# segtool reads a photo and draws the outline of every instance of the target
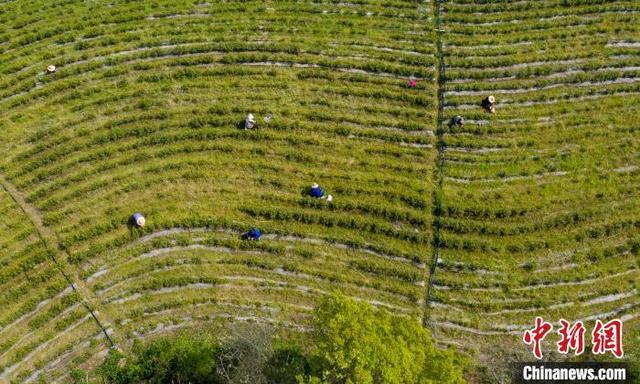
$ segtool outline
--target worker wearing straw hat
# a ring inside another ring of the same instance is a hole
[[[132,223],[139,228],[143,228],[146,222],[146,221],[144,217],[141,213],[134,213],[131,218]]]
[[[327,195],[325,194],[325,190],[319,186],[320,185],[314,182],[311,187],[310,190],[310,195],[315,198],[323,199],[327,199],[330,203],[333,199],[332,195]]]
[[[452,128],[452,126],[461,127],[464,125],[464,118],[461,116],[457,115],[453,117],[452,117],[449,124]]]
[[[246,118],[245,120],[244,127],[245,129],[249,129],[258,128],[257,125],[254,115],[251,113],[249,113]]]
[[[320,198],[324,197],[325,193],[324,189],[321,188],[318,183],[313,183],[311,187],[310,192],[311,196],[316,198]]]
[[[483,99],[481,104],[483,108],[487,111],[491,113],[495,113],[496,109],[495,108],[495,104],[496,100],[494,96],[492,95],[491,95]]]

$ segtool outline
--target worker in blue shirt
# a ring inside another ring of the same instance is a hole
[[[248,232],[244,234],[243,234],[242,238],[246,240],[259,240],[262,235],[261,231],[257,228],[254,227]]]
[[[311,196],[317,198],[321,198],[325,195],[325,191],[316,183],[313,183],[311,187],[310,192]]]
[[[332,195],[326,195],[324,189],[320,187],[317,183],[313,183],[310,189],[310,195],[315,198],[324,199],[328,199],[326,200],[330,202],[333,198]]]

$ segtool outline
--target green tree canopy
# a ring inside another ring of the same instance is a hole
[[[431,383],[445,384],[450,383],[463,383],[463,367],[452,351],[437,349],[429,331],[423,327],[414,319],[393,315],[385,310],[376,310],[371,305],[354,301],[339,295],[332,295],[321,301],[315,311],[315,341],[317,349],[316,353],[323,368],[321,380],[329,383],[360,384]]]
[[[177,336],[135,343],[129,356],[113,350],[99,372],[104,380],[111,384],[171,383],[212,384],[261,384],[454,384],[463,383],[463,364],[452,351],[437,348],[429,332],[414,318],[399,316],[340,295],[333,295],[322,298],[314,312],[314,332],[300,333],[283,338],[275,334],[271,328],[258,324],[232,325],[222,338],[218,332],[203,330],[197,333],[187,332]]]
[[[197,336],[184,335],[174,338],[159,338],[147,344],[135,343],[131,355],[127,356],[115,350],[111,351],[107,359],[100,369],[102,377],[109,383],[116,384],[147,383],[176,383],[209,384],[224,383],[223,379],[216,370],[217,358],[220,354],[220,348],[212,339]]]

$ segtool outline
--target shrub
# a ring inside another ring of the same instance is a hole
[[[464,383],[462,376],[463,365],[452,352],[437,349],[429,332],[413,319],[393,315],[383,310],[376,310],[369,304],[357,302],[335,294],[321,300],[314,313],[315,332],[311,334],[299,334],[286,339],[275,336],[275,330],[266,325],[240,323],[230,326],[227,335],[215,341],[210,335],[215,332],[188,332],[176,337],[158,339],[144,344],[139,341],[134,342],[131,355],[126,355],[116,349],[112,350],[98,372],[108,384],[159,383],[240,383],[265,384],[332,383],[336,384],[359,383],[391,384],[398,383]]]
[[[437,349],[429,331],[414,320],[392,315],[385,310],[376,310],[368,304],[356,302],[341,296],[333,295],[323,299],[315,311],[315,328],[314,339],[317,349],[317,356],[320,362],[321,373],[315,376],[315,381],[309,378],[308,383],[315,382],[321,379],[331,383],[378,383],[382,384],[435,382],[440,383],[463,383],[462,366],[452,352]]]
[[[104,364],[100,367],[99,372],[108,383],[117,384],[128,384],[148,382],[160,383],[189,382],[195,384],[201,383],[214,384],[224,382],[216,370],[217,359],[220,353],[220,348],[208,339],[197,336],[183,336],[173,339],[158,339],[146,345],[136,342],[133,347],[132,356],[127,356],[115,349],[111,350]]]
[[[275,349],[275,352],[267,362],[263,370],[264,375],[269,383],[286,384],[298,384],[298,376],[308,376],[311,371],[311,366],[309,361],[299,346],[294,344],[285,344]]]

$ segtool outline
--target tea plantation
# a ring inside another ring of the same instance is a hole
[[[320,296],[335,291],[421,322],[430,329],[441,348],[454,347],[500,381],[509,361],[532,361],[531,349],[521,341],[522,331],[533,327],[536,315],[557,325],[560,319],[583,320],[590,330],[595,320],[623,319],[626,360],[638,358],[640,346],[640,117],[640,4],[636,1],[575,0],[422,2],[397,0],[309,1],[64,1],[17,0],[0,2],[0,349],[0,382],[68,382],[71,367],[88,369],[100,363],[113,345],[126,351],[134,341],[208,324],[222,327],[230,322],[260,322],[306,333],[311,311]],[[316,181],[335,198],[331,202],[309,196],[308,189]],[[259,241],[241,240],[240,235],[255,226],[265,233]],[[143,212],[147,224],[140,229],[127,224],[133,212]],[[494,94],[496,113],[483,111],[481,99]],[[255,114],[259,129],[240,129],[248,113]],[[545,356],[561,360],[551,340],[544,345]],[[463,116],[464,125],[449,124],[454,116]]]

